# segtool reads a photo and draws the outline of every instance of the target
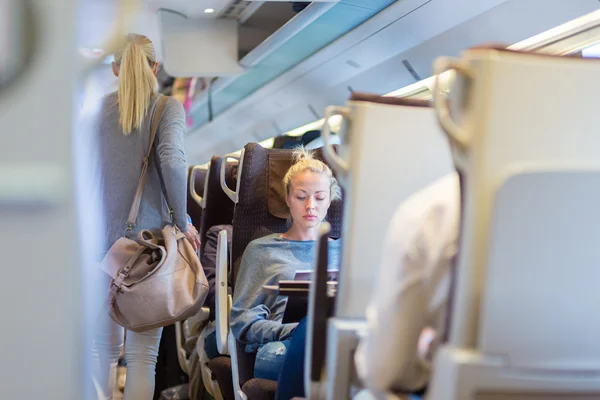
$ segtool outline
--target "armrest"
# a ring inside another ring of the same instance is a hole
[[[236,400],[247,400],[247,396],[243,391],[240,385],[240,379],[239,360],[237,342],[235,338],[231,332],[229,334],[229,352],[231,359],[232,374],[233,386],[234,391]]]
[[[216,277],[216,299],[215,303],[216,325],[216,331],[217,347],[220,353],[224,355],[228,354],[228,347],[229,317],[232,304],[232,296],[228,294],[228,273],[227,268],[228,252],[227,231],[223,230],[218,234],[216,268],[217,268]]]

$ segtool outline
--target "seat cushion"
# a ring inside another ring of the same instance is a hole
[[[274,400],[277,388],[277,382],[275,381],[254,378],[246,382],[241,390],[248,396],[248,400]]]
[[[232,376],[231,360],[229,357],[221,356],[210,360],[207,364],[207,366],[213,374],[219,386],[219,388],[224,400],[235,400]]]

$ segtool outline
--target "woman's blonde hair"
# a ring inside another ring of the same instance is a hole
[[[332,170],[326,164],[319,160],[314,158],[314,152],[307,150],[302,146],[296,148],[293,153],[294,163],[288,170],[283,180],[287,195],[290,194],[292,179],[298,174],[307,171],[311,171],[317,173],[323,173],[330,179],[330,197],[332,201],[341,199],[341,190],[336,179],[333,175]]]
[[[153,72],[153,67],[157,61],[153,44],[146,36],[135,34],[129,34],[124,48],[115,54],[115,62],[119,68],[118,83],[118,101],[121,126],[125,135],[129,135],[134,130],[141,127],[151,102],[151,98],[156,92],[158,88],[157,80]]]

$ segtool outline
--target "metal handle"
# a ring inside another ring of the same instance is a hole
[[[189,180],[190,193],[192,197],[197,203],[200,207],[204,208],[205,206],[203,197],[197,194],[196,189],[195,181],[196,179],[196,175],[197,171],[206,171],[209,169],[205,166],[194,166],[191,171]]]
[[[440,57],[435,60],[434,65],[434,72],[435,80],[433,94],[434,106],[439,123],[447,134],[451,142],[462,151],[467,151],[470,141],[467,132],[452,119],[446,103],[442,97],[442,93],[440,85],[440,78],[442,74],[449,70],[453,70],[471,79],[473,74],[472,74],[467,63],[459,59]]]
[[[237,192],[232,190],[227,186],[225,177],[226,171],[227,161],[229,158],[236,159],[239,163],[241,159],[241,155],[231,153],[224,156],[222,162],[220,173],[220,181],[222,189],[225,193],[233,202],[237,204],[238,198]],[[239,168],[238,171],[239,174]]]
[[[349,169],[348,163],[339,156],[334,150],[331,143],[331,130],[330,119],[335,115],[339,115],[343,118],[349,119],[350,113],[349,107],[332,106],[326,107],[324,122],[322,127],[321,134],[324,144],[323,149],[325,158],[328,162],[333,170],[340,176],[344,176],[348,173]]]

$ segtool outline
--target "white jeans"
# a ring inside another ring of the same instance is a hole
[[[153,400],[155,384],[155,373],[162,328],[158,328],[140,333],[127,331],[125,351],[125,357],[127,364],[127,370],[124,400]],[[97,398],[101,400],[111,400],[116,382],[118,360],[123,346],[125,329],[112,320],[107,311],[99,314],[99,320],[97,321],[92,349],[92,375]]]

